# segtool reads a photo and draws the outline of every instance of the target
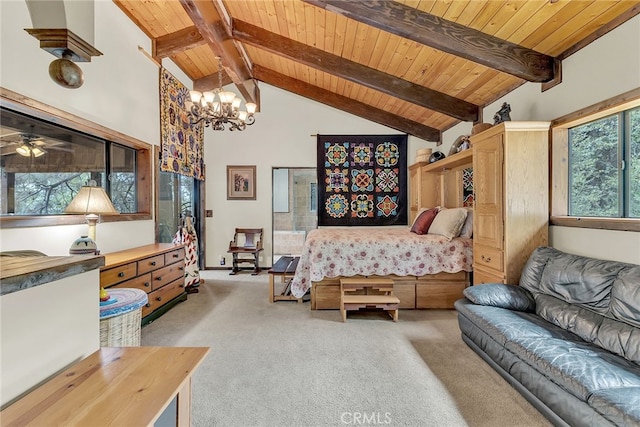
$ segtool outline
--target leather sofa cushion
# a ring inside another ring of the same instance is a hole
[[[531,366],[564,389],[582,400],[587,401],[592,393],[599,390],[629,387],[640,387],[640,367],[595,345],[579,341],[571,341],[554,338],[544,338],[522,337],[509,341],[505,347],[524,360]]]
[[[492,306],[504,308],[511,310],[530,312],[535,312],[535,301],[531,293],[527,290],[518,286],[495,283],[491,283],[468,287],[464,289],[463,293],[465,297],[475,304]]]
[[[508,310],[496,307],[472,304],[466,300],[460,300],[455,302],[455,307],[457,311],[472,320],[476,325],[490,336],[501,345],[505,345],[507,341],[515,339],[519,337],[540,338],[544,339],[555,338],[569,340],[580,340],[580,338],[573,334],[560,328],[554,326],[534,314]]]
[[[611,295],[610,311],[612,316],[617,319],[623,321],[640,328],[640,265],[623,270],[618,276],[614,283]]]
[[[552,296],[537,294],[536,299],[538,315],[549,322],[578,336],[586,342],[595,344],[609,351],[634,362],[640,365],[640,330],[628,324],[600,315],[580,306],[569,304]]]
[[[595,391],[588,400],[590,405],[607,419],[617,425],[624,426],[629,426],[640,425],[640,387],[627,387]]]

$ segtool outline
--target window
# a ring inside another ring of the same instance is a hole
[[[569,129],[569,215],[583,217],[599,217],[640,218],[640,213],[640,129],[640,108],[635,108],[580,125]]]
[[[63,128],[3,109],[0,112],[0,141],[3,151],[0,160],[0,171],[3,181],[0,185],[0,196],[3,200],[1,215],[56,215],[63,214],[65,209],[82,186],[93,180],[106,189],[117,210],[123,213],[137,213],[135,167],[136,151],[130,148]]]
[[[107,191],[114,205],[121,215],[103,216],[100,221],[117,221],[137,219],[150,219],[151,195],[151,181],[149,177],[152,146],[101,126],[32,100],[27,99],[7,90],[2,90],[0,120],[0,225],[4,228],[84,223],[84,217],[76,215],[62,215],[66,207],[82,185],[94,180]]]
[[[552,123],[551,188],[551,225],[633,231],[640,231],[640,87],[633,90],[558,119]]]

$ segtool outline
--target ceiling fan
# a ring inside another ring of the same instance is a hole
[[[54,140],[47,139],[37,134],[14,131],[15,132],[4,133],[0,135],[0,155],[4,156],[7,155],[18,154],[25,157],[41,157],[50,150],[55,150],[73,152],[70,148],[64,147],[65,143]],[[8,130],[6,127],[4,130]]]
[[[34,135],[22,134],[21,133],[22,143],[14,150],[19,154],[25,157],[40,157],[48,152],[41,147],[46,144],[43,139]]]

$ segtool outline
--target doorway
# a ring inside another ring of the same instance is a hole
[[[293,168],[273,167],[272,172],[272,190],[273,212],[272,216],[273,222],[272,226],[273,258],[271,262],[275,263],[281,256],[299,256],[303,249],[307,233],[317,227],[317,177],[316,168]]]
[[[182,225],[183,219],[187,216],[191,216],[198,236],[199,268],[203,269],[205,257],[204,248],[204,237],[203,216],[201,198],[203,191],[203,182],[193,178],[174,173],[162,171],[158,169],[158,180],[156,232],[156,242],[161,243],[171,243],[176,233]]]

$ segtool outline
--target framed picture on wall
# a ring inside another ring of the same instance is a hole
[[[227,200],[256,200],[256,165],[236,165],[234,166],[227,166]]]

